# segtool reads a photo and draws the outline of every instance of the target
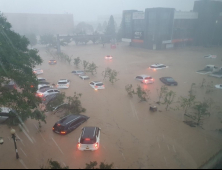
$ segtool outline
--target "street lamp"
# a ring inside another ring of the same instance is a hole
[[[2,145],[4,142],[3,138],[1,136],[0,138],[0,144]]]
[[[15,148],[16,154],[16,159],[19,159],[19,157],[17,148],[16,143],[16,134],[15,136],[16,131],[14,129],[10,129],[12,130],[10,131],[12,135],[12,137],[14,141]]]

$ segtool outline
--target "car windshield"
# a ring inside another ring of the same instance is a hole
[[[165,79],[169,82],[174,82],[176,81],[172,78],[167,78]]]
[[[58,84],[67,84],[69,82],[58,82]]]
[[[58,131],[60,132],[65,130],[65,127],[59,124],[55,124],[54,128],[56,128],[53,130]]]

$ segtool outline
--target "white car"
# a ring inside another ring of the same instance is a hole
[[[67,89],[67,87],[68,89],[70,85],[70,81],[66,79],[60,79],[58,82],[56,87],[60,89],[63,88]]]
[[[71,72],[76,75],[81,75],[85,74],[85,72],[81,70],[75,70]]]
[[[54,86],[50,86],[46,84],[39,84],[38,86],[38,90],[46,88],[54,88]]]
[[[85,75],[79,75],[80,78],[84,80],[90,79],[89,76]]]
[[[104,59],[108,60],[112,60],[113,57],[110,55],[108,55],[104,57],[106,58]]]
[[[105,89],[105,87],[103,83],[99,81],[91,81],[90,84],[91,87],[96,90],[101,89]]]
[[[12,110],[10,108],[4,107],[0,107],[0,123],[4,122],[5,121],[9,118],[9,112]]]
[[[39,68],[35,68],[37,69],[33,69],[33,73],[37,75],[42,74],[43,74],[43,70]]]
[[[154,80],[151,76],[147,75],[139,75],[138,77],[137,75],[135,79],[141,82],[142,83],[146,84],[150,84],[154,83]]]
[[[60,91],[56,89],[48,88],[44,88],[39,90],[38,90],[36,94],[36,96],[41,97],[45,97],[49,95],[60,93]]]
[[[222,84],[219,84],[214,86],[217,87],[215,88],[222,89]]]
[[[101,129],[97,127],[84,127],[82,130],[80,137],[78,140],[78,143],[77,148],[82,151],[87,150],[89,150],[94,151],[99,149],[100,145],[100,133]]]
[[[204,56],[204,58],[208,58],[213,59],[218,58],[216,57],[218,56],[214,55],[208,54],[210,55]]]
[[[150,66],[149,69],[151,69],[155,71],[156,70],[167,68],[169,67],[163,64],[154,64]]]

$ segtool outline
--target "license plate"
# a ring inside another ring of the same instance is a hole
[[[54,132],[59,134],[59,132],[57,131]]]
[[[86,149],[89,149],[89,147],[86,147]]]

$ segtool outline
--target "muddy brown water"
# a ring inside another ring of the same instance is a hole
[[[93,161],[110,163],[114,163],[114,168],[197,168],[222,148],[222,135],[217,133],[216,129],[221,128],[220,115],[214,110],[211,116],[205,120],[203,128],[193,128],[183,123],[184,117],[183,110],[173,110],[165,111],[165,105],[157,106],[160,111],[152,113],[148,108],[158,100],[156,89],[161,87],[160,77],[169,76],[173,77],[178,83],[178,87],[169,87],[169,89],[176,92],[176,99],[180,96],[187,96],[189,90],[192,83],[196,83],[195,92],[199,101],[203,101],[206,98],[213,98],[217,105],[222,105],[222,90],[216,89],[211,94],[205,94],[206,88],[200,88],[199,85],[205,77],[207,82],[213,81],[213,85],[222,83],[222,79],[198,74],[195,72],[205,67],[205,65],[212,64],[218,66],[222,66],[222,49],[218,48],[185,47],[179,49],[164,51],[154,51],[143,49],[130,47],[124,43],[120,43],[116,49],[111,49],[108,45],[104,48],[100,45],[81,45],[77,46],[73,44],[61,48],[63,52],[69,55],[73,58],[78,57],[82,60],[94,62],[98,67],[96,76],[89,73],[90,80],[82,80],[77,76],[70,72],[76,69],[72,61],[70,65],[57,59],[57,65],[48,65],[48,60],[54,58],[45,52],[45,47],[41,46],[36,46],[39,50],[40,55],[44,61],[42,65],[37,67],[44,69],[44,74],[39,76],[45,78],[50,82],[56,84],[58,80],[63,78],[71,80],[71,84],[69,89],[60,90],[65,92],[67,96],[72,96],[74,92],[82,93],[81,101],[83,106],[87,110],[84,114],[91,118],[74,131],[64,137],[53,133],[52,128],[53,124],[60,119],[57,114],[46,113],[47,117],[47,124],[42,124],[42,133],[38,132],[38,123],[33,120],[29,120],[25,123],[27,130],[23,131],[16,127],[17,135],[21,140],[17,142],[20,160],[15,160],[15,152],[13,142],[10,136],[10,129],[5,125],[0,125],[0,136],[4,137],[5,143],[0,146],[0,168],[38,168],[46,163],[47,159],[57,160],[62,165],[67,165],[71,168],[84,168],[86,163]],[[97,126],[101,128],[101,142],[99,150],[93,152],[89,151],[82,152],[77,150],[77,142],[83,126]],[[129,98],[125,90],[126,84],[132,84],[135,90],[138,84],[151,92],[149,102],[140,102],[137,96]],[[102,72],[107,66],[118,71],[118,81],[113,85],[107,80],[103,80]],[[136,75],[144,74],[151,75],[155,80],[154,84],[142,85],[134,79]],[[93,80],[103,81],[106,89],[95,91],[89,86],[89,82]],[[162,63],[168,65],[168,69],[153,71],[149,70],[148,66],[155,63]],[[208,54],[214,54],[218,56],[216,59],[204,59],[203,56]],[[104,59],[105,55],[113,55],[113,61],[108,61]],[[83,69],[81,64],[78,69]],[[176,107],[177,103],[171,106]]]

